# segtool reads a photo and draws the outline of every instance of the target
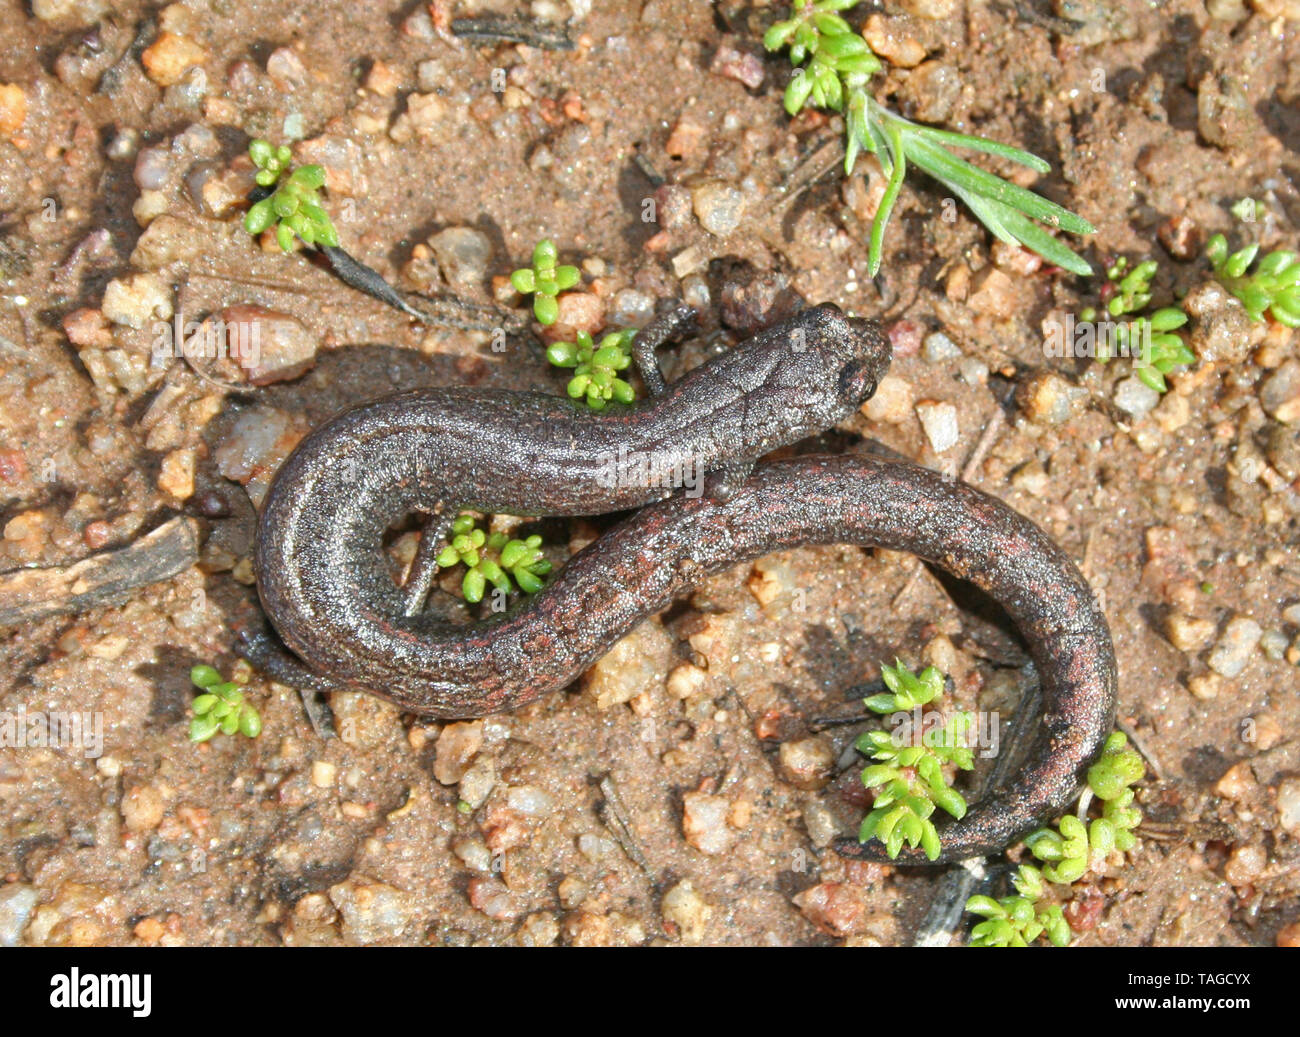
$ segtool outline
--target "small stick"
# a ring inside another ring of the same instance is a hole
[[[598,786],[605,798],[602,814],[606,825],[627,854],[654,883],[654,876],[649,864],[632,835],[628,820],[629,814],[622,802],[621,797],[612,776],[606,775],[599,781]]]
[[[34,622],[49,616],[80,612],[96,607],[116,605],[128,600],[137,588],[169,579],[186,570],[197,561],[200,536],[197,520],[180,515],[122,548],[101,552],[70,565],[15,570],[0,575],[0,628]]]
[[[454,36],[472,41],[489,43],[504,42],[521,44],[541,49],[571,51],[575,49],[574,42],[563,28],[548,24],[494,16],[456,18],[452,22],[450,28]]]

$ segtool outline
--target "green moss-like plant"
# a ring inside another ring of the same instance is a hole
[[[584,401],[592,410],[601,410],[612,400],[622,403],[632,403],[636,396],[632,386],[617,375],[629,367],[632,361],[630,347],[636,333],[636,329],[622,329],[605,335],[597,345],[589,333],[580,330],[576,336],[577,342],[556,342],[547,349],[547,359],[555,366],[574,369],[574,374],[567,386],[567,393],[571,398]]]
[[[973,769],[973,755],[965,740],[973,720],[969,712],[949,714],[945,726],[912,733],[922,744],[899,745],[890,731],[868,731],[857,740],[856,748],[876,762],[862,771],[863,785],[876,790],[872,808],[860,826],[859,842],[880,839],[891,858],[897,857],[903,846],[921,847],[931,861],[937,859],[941,849],[939,836],[931,817],[937,807],[959,819],[968,809],[963,797],[949,785],[943,771],[946,764],[964,770]],[[888,690],[864,700],[867,707],[878,714],[907,712],[930,703],[943,692],[945,676],[933,666],[927,668],[918,676],[896,659],[896,666],[882,665],[882,678]]]
[[[208,741],[219,732],[229,735],[241,733],[250,738],[257,738],[262,729],[262,721],[255,707],[245,699],[239,684],[233,681],[224,681],[218,671],[210,665],[201,664],[192,668],[190,675],[191,683],[202,691],[190,704],[194,715],[190,725],[190,739],[197,743]]]
[[[1026,946],[1045,933],[1052,945],[1065,946],[1074,938],[1059,905],[1038,906],[1045,893],[1044,881],[1068,887],[1090,871],[1099,870],[1113,853],[1129,851],[1136,843],[1134,831],[1143,819],[1140,810],[1134,806],[1134,786],[1146,773],[1140,755],[1128,746],[1125,734],[1114,731],[1107,739],[1101,755],[1087,773],[1087,787],[1092,796],[1104,803],[1100,817],[1087,821],[1074,814],[1065,815],[1055,827],[1041,828],[1024,839],[1034,857],[1047,865],[1041,869],[1022,863],[1013,882],[1017,895],[996,899],[978,895],[967,900],[967,910],[986,919],[973,928],[971,946]]]
[[[1217,280],[1240,301],[1253,321],[1261,321],[1267,315],[1277,322],[1291,328],[1300,327],[1300,255],[1294,252],[1278,250],[1261,259],[1253,275],[1247,272],[1259,252],[1260,245],[1250,245],[1236,252],[1230,252],[1225,237],[1220,233],[1209,240],[1206,250]]]
[[[325,183],[324,169],[319,165],[305,165],[292,170],[292,151],[286,146],[274,146],[264,139],[254,139],[249,146],[249,156],[258,169],[255,179],[260,188],[273,189],[267,197],[253,204],[245,215],[244,225],[249,234],[258,235],[274,225],[278,245],[286,252],[292,249],[295,235],[309,245],[339,246],[339,237],[328,215],[320,204],[318,193]]]
[[[481,601],[489,584],[508,594],[517,588],[529,594],[536,593],[543,585],[545,576],[553,567],[541,552],[541,536],[533,535],[522,540],[510,538],[501,533],[486,534],[473,515],[461,514],[453,521],[451,542],[438,556],[437,563],[440,568],[448,568],[460,564],[467,566],[461,587],[465,600],[473,604]]]
[[[532,294],[534,314],[539,323],[548,326],[554,324],[558,318],[558,303],[555,297],[561,292],[578,285],[581,276],[577,267],[569,265],[557,265],[558,254],[554,241],[544,238],[534,248],[531,267],[520,268],[512,272],[510,279],[515,289],[522,294]]]

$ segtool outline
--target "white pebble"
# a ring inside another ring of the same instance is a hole
[[[952,403],[928,400],[922,400],[916,404],[915,410],[933,450],[937,453],[941,453],[955,446],[959,439],[959,430],[956,407]]]
[[[1116,387],[1114,403],[1122,410],[1136,418],[1152,410],[1160,401],[1160,395],[1135,377],[1123,379]]]

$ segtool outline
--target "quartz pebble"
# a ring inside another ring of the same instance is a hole
[[[1151,411],[1160,401],[1161,395],[1134,376],[1121,380],[1116,387],[1114,402],[1118,408],[1135,417],[1139,417]]]
[[[713,914],[713,909],[695,890],[688,878],[674,886],[665,894],[661,904],[661,909],[664,919],[676,926],[683,942],[689,944],[698,944],[703,941],[708,924]]]
[[[1279,822],[1282,828],[1293,836],[1300,836],[1300,778],[1289,777],[1282,780],[1277,787],[1276,803],[1279,815]]]
[[[1259,396],[1261,407],[1274,419],[1288,425],[1300,422],[1300,360],[1291,359],[1266,378],[1261,386]]]
[[[914,399],[914,392],[910,383],[903,379],[892,375],[886,375],[880,382],[874,395],[862,405],[861,411],[869,420],[891,424],[903,423],[911,415]]]
[[[731,804],[725,797],[701,792],[688,792],[683,797],[683,832],[688,843],[701,852],[710,855],[719,855],[729,851],[735,839],[735,834],[727,823]]]
[[[715,236],[723,237],[736,231],[740,224],[743,212],[744,196],[739,189],[723,181],[709,180],[692,188],[692,198],[694,211],[704,229]]]
[[[962,351],[945,333],[936,331],[925,337],[923,347],[925,359],[932,364],[942,363],[947,360],[958,358],[962,356]]]
[[[102,305],[102,313],[113,323],[137,329],[144,328],[153,321],[165,321],[170,319],[173,313],[172,294],[171,287],[160,276],[150,273],[137,273],[109,281],[105,289]]]
[[[1245,668],[1263,633],[1261,626],[1254,619],[1238,615],[1228,622],[1221,637],[1207,660],[1209,667],[1216,673],[1229,679],[1237,677]]]
[[[363,878],[350,878],[328,889],[329,899],[342,917],[342,934],[345,940],[354,944],[368,944],[400,939],[410,919],[410,910],[405,893],[387,884]]]
[[[439,267],[449,284],[458,287],[476,289],[481,287],[485,281],[493,250],[490,238],[481,231],[468,227],[449,227],[428,238],[428,245],[436,257]]]
[[[955,447],[959,439],[959,431],[956,407],[952,403],[932,400],[922,400],[916,404],[915,410],[932,448],[938,454]]]

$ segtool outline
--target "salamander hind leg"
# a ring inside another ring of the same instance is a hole
[[[690,306],[679,302],[657,316],[636,334],[632,346],[633,359],[642,378],[652,396],[662,395],[666,390],[667,386],[656,356],[656,351],[660,346],[676,340],[696,325],[696,313]]]

